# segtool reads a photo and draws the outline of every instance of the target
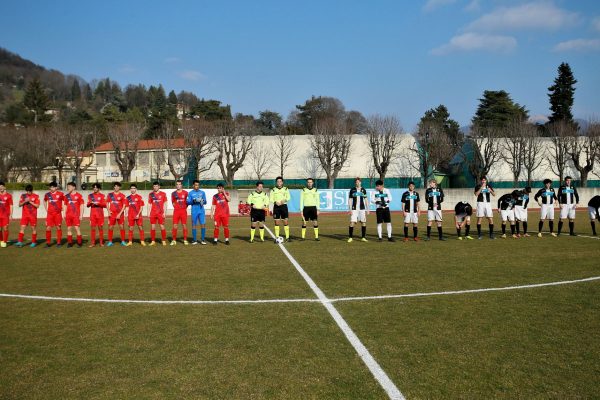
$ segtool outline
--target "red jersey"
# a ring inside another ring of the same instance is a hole
[[[28,203],[22,205],[22,217],[37,217],[37,212],[38,208],[33,205],[40,206],[40,200],[39,195],[33,193],[29,194],[25,193],[20,196],[19,204],[21,204],[25,201],[29,200]]]
[[[47,201],[48,214],[55,215],[62,215],[62,209],[64,202],[64,194],[58,190],[53,193],[51,192],[47,192],[44,197],[44,201]]]
[[[188,192],[185,190],[180,191],[182,192],[178,192],[177,190],[171,193],[171,200],[175,211],[186,211],[188,206],[187,204],[187,200]]]
[[[12,196],[10,193],[6,192],[4,194],[0,194],[0,215],[6,216],[9,217],[9,208],[13,205]]]
[[[132,218],[136,217],[144,205],[145,204],[143,200],[142,196],[136,193],[137,194],[132,194],[126,197],[126,204],[128,208],[128,218]]]
[[[67,208],[66,213],[67,216],[71,216],[78,217],[81,215],[81,207],[84,203],[83,195],[79,193],[75,193],[69,194],[68,192],[65,196],[64,203]]]
[[[165,205],[167,202],[167,197],[165,193],[161,191],[157,192],[152,191],[149,195],[149,199],[148,200],[151,205],[151,215],[164,215],[165,211]]]
[[[116,217],[127,204],[126,197],[123,193],[119,193],[111,192],[106,196],[107,204],[110,214]]]
[[[225,197],[225,194],[229,195],[229,193],[216,193],[213,197],[212,201],[212,205],[215,206],[215,215],[218,215],[227,216],[230,214],[229,203]]]
[[[106,200],[104,194],[97,192],[99,193],[90,193],[88,196],[88,202],[86,206],[91,207],[90,217],[97,217],[104,218],[104,213],[103,209],[106,208]]]

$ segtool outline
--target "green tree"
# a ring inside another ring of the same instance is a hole
[[[336,120],[343,120],[346,114],[344,105],[339,99],[331,97],[321,96],[317,97],[313,96],[302,105],[297,105],[296,108],[299,112],[294,117],[300,128],[304,130],[304,133],[308,134],[312,131],[315,124],[319,120],[332,118]]]
[[[193,106],[191,110],[191,114],[202,118],[208,121],[223,120],[231,120],[232,118],[230,106],[222,106],[220,101],[214,100],[205,100],[203,99]]]
[[[263,111],[259,112],[259,117],[256,121],[261,135],[268,135],[273,136],[279,134],[282,130],[283,126],[283,122],[282,117],[279,113],[268,110]]]
[[[71,100],[75,102],[80,100],[81,98],[81,89],[79,83],[77,79],[75,79],[71,87]]]
[[[483,98],[479,99],[480,102],[477,110],[472,120],[473,125],[482,128],[505,128],[511,123],[515,121],[524,120],[528,119],[528,110],[523,106],[514,102],[508,93],[504,90],[496,91],[490,91],[486,90],[483,94]]]
[[[168,95],[168,102],[173,105],[175,105],[178,103],[178,99],[176,93],[175,94],[174,90],[171,90]]]
[[[50,102],[43,88],[39,79],[37,77],[31,81],[26,90],[24,98],[23,103],[34,115],[34,124],[44,119],[45,111],[49,109]]]
[[[93,99],[93,92],[90,85],[88,84],[86,84],[83,91],[83,97],[87,103],[91,102]]]
[[[558,69],[558,75],[555,79],[553,85],[548,88],[548,95],[550,103],[550,109],[552,113],[549,118],[549,123],[564,121],[570,123],[574,123],[572,112],[571,110],[574,102],[574,93],[576,89],[574,86],[577,82],[568,63],[561,63]]]

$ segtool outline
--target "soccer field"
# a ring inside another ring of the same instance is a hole
[[[271,241],[249,244],[249,219],[232,217],[232,245],[131,247],[93,248],[2,248],[0,257],[0,398],[211,398],[360,399],[385,398],[394,393],[407,398],[600,398],[600,241],[592,237],[586,212],[579,212],[576,222],[576,236],[488,240],[485,223],[483,240],[457,241],[451,214],[445,214],[445,243],[437,240],[434,226],[431,242],[376,242],[374,214],[369,217],[368,243],[346,243],[348,216],[334,215],[320,217],[320,243],[312,240],[312,228],[307,228],[307,240],[276,245]],[[401,216],[392,215],[396,240],[402,235]],[[292,237],[300,237],[299,217],[292,217]],[[536,210],[530,213],[530,231],[537,233]],[[421,217],[420,236],[425,235],[425,218]],[[15,223],[11,228],[11,239],[19,232]]]

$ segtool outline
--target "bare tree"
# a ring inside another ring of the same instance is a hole
[[[216,121],[217,127],[215,142],[217,153],[216,162],[219,168],[223,178],[228,186],[233,186],[234,178],[236,173],[244,164],[249,153],[253,146],[257,132],[255,125],[251,121],[241,120],[234,120],[232,121]]]
[[[328,188],[334,188],[335,181],[340,172],[344,167],[348,159],[350,152],[352,140],[352,131],[349,131],[348,124],[343,120],[332,118],[317,120],[312,128],[312,135],[310,138],[310,143],[311,149],[319,161],[320,165],[326,176]]]
[[[62,123],[56,124],[53,128],[57,144],[57,164],[69,167],[75,175],[75,182],[78,188],[81,184],[83,175],[93,164],[93,157],[99,135],[97,129],[90,125],[71,125]],[[62,175],[59,169],[59,180],[62,180]]]
[[[140,141],[146,129],[146,124],[139,122],[122,122],[110,126],[108,132],[108,137],[114,149],[114,158],[120,170],[124,181],[129,181],[131,178],[131,171],[135,168],[137,155]]]
[[[543,164],[544,160],[542,155],[544,152],[544,144],[537,128],[531,124],[526,124],[523,128],[524,145],[523,154],[523,170],[526,176],[527,186],[531,186],[534,172]]]
[[[293,140],[294,142],[294,136],[288,133],[284,130],[279,130],[278,134],[275,137],[275,142],[272,147],[271,152],[273,157],[276,161],[276,164],[279,169],[279,176],[284,177],[284,173],[287,166],[291,165],[292,156],[295,150]]]
[[[559,181],[563,182],[568,163],[570,159],[569,152],[572,137],[576,136],[576,132],[575,127],[571,123],[564,121],[558,121],[549,125],[548,128],[552,145],[549,156],[547,158],[547,163],[550,169],[555,175],[559,177]]]
[[[480,127],[474,126],[471,130],[470,135],[467,139],[467,144],[461,151],[463,159],[467,164],[470,173],[476,180],[483,176],[487,176],[493,166],[495,166],[502,156],[502,149],[499,143],[497,129],[492,127]]]
[[[308,151],[306,155],[302,159],[302,170],[307,179],[308,178],[318,179],[320,175],[321,169],[319,161],[316,157],[312,151]]]
[[[53,165],[56,154],[56,141],[52,140],[48,140],[52,134],[47,128],[31,126],[20,131],[19,138],[16,145],[15,157],[23,167],[29,174],[32,181],[38,182],[42,180],[42,173],[45,168]]]
[[[270,149],[261,142],[256,142],[249,153],[248,158],[247,169],[249,170],[247,174],[249,177],[256,178],[259,180],[262,180],[267,172],[268,172],[272,165],[271,158]]]
[[[199,179],[202,173],[210,170],[216,161],[215,152],[215,122],[200,119],[198,120],[188,120],[182,121],[182,130],[183,138],[186,149],[190,149],[188,157],[192,160],[196,170],[196,178]],[[187,166],[192,165],[188,160]]]
[[[0,127],[0,180],[9,181],[9,176],[13,170],[17,165],[17,160],[15,156],[16,146],[15,138],[17,134],[16,128],[7,126],[5,127]]]
[[[580,183],[581,187],[587,187],[588,175],[594,168],[595,163],[600,156],[600,124],[596,123],[590,123],[581,136],[570,137],[570,145],[568,153],[575,168],[579,172],[580,178]]]
[[[513,176],[513,186],[517,188],[522,171],[524,167],[523,163],[525,154],[526,140],[524,136],[524,132],[526,129],[526,123],[519,119],[509,122],[500,132],[503,138],[499,138],[501,144],[502,156],[503,161],[509,166]]]
[[[368,119],[366,127],[366,133],[373,167],[378,174],[381,180],[385,179],[388,171],[393,161],[398,155],[401,143],[401,135],[403,130],[397,118],[390,116],[373,115]]]
[[[425,123],[420,123],[417,130],[413,136],[414,140],[413,144],[410,149],[415,157],[408,157],[407,159],[415,170],[419,171],[424,187],[426,187],[428,179],[433,171],[445,168],[462,145],[453,140],[450,136],[446,134],[442,125],[434,122],[427,122]]]

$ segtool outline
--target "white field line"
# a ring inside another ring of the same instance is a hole
[[[348,340],[370,371],[374,377],[385,391],[390,399],[406,399],[403,395],[353,331],[335,307],[322,291],[288,251],[283,244],[279,244],[279,247],[309,286],[337,324]],[[271,237],[275,239],[273,232],[266,225],[265,228]]]
[[[521,285],[504,287],[486,288],[464,290],[448,291],[415,293],[391,295],[365,296],[334,298],[330,299],[331,302],[369,300],[386,299],[405,298],[422,297],[433,296],[450,295],[474,293],[501,291],[535,288],[551,286],[565,285],[600,280],[600,276],[572,280],[534,284]]]

